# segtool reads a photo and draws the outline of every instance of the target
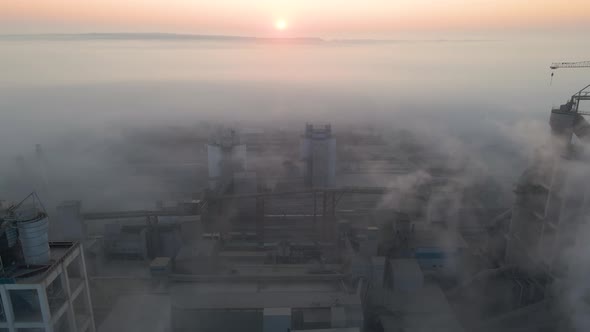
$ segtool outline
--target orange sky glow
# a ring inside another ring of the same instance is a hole
[[[279,33],[290,36],[308,36],[329,37],[370,35],[383,36],[401,31],[519,29],[523,28],[554,29],[573,27],[590,27],[590,1],[582,0],[544,0],[355,0],[296,0],[218,0],[214,1],[188,0],[19,0],[0,2],[0,33],[58,32],[137,31],[251,35],[256,36],[271,36]],[[282,19],[288,23],[288,28],[283,31],[276,30],[276,21]]]

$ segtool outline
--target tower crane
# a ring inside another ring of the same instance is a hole
[[[571,68],[569,69],[576,68],[590,68],[590,61],[582,61],[578,62],[557,62],[553,63],[550,65],[550,69],[553,70],[565,68]],[[550,85],[552,85],[553,77],[554,77],[554,73],[552,71],[551,76]]]

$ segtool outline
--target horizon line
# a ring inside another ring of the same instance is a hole
[[[178,33],[156,32],[91,32],[87,33],[35,33],[13,34],[0,34],[0,39],[49,39],[53,38],[62,39],[68,39],[77,38],[103,40],[205,40],[228,41],[297,41],[327,43],[381,43],[412,42],[489,42],[498,41],[498,39],[450,39],[444,38],[418,39],[356,38],[330,38],[294,36],[292,37],[268,37],[218,34],[192,34]]]

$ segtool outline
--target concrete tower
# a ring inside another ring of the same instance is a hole
[[[331,125],[326,125],[322,127],[315,127],[310,124],[306,124],[305,133],[303,137],[302,152],[302,158],[305,163],[305,168],[304,172],[306,185],[312,187],[330,187],[335,185],[336,163],[336,140],[332,135]]]

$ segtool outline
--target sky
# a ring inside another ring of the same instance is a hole
[[[142,32],[159,32],[258,36],[313,37],[387,37],[409,32],[450,31],[460,32],[551,31],[587,31],[590,27],[590,0],[537,0],[363,0],[218,0],[213,1],[195,0],[1,0],[0,5],[0,33],[12,34],[29,33]],[[286,29],[277,29],[277,21],[286,21]]]

